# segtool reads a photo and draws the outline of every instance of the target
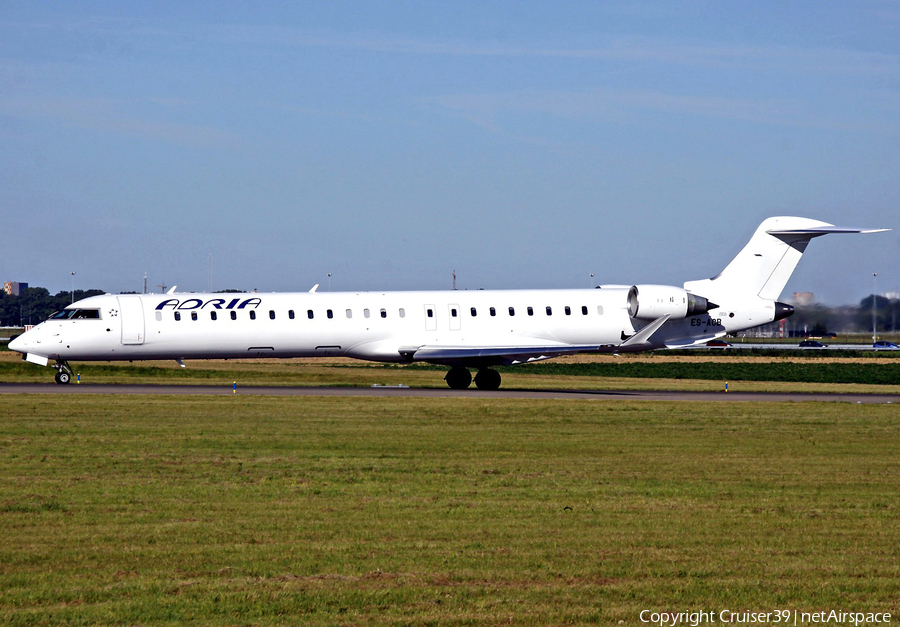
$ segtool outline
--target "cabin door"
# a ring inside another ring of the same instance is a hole
[[[118,296],[119,310],[119,317],[121,321],[121,343],[124,345],[139,345],[144,343],[145,331],[144,313],[140,296]]]

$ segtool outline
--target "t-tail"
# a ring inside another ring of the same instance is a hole
[[[873,233],[890,229],[867,229],[840,227],[821,221],[798,217],[771,217],[762,222],[750,240],[725,269],[713,278],[686,282],[683,287],[688,292],[715,302],[721,310],[709,312],[711,316],[730,316],[732,320],[722,320],[722,325],[729,331],[755,326],[789,317],[793,312],[793,306],[777,301],[811,239],[827,234],[844,233]],[[748,312],[744,317],[735,312]],[[737,315],[745,320],[733,320]]]

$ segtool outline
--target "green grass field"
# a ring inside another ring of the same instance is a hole
[[[6,625],[352,625],[639,624],[639,611],[827,609],[900,612],[900,456],[900,413],[893,405],[534,401],[451,399],[33,396],[4,396],[0,436],[0,623]]]

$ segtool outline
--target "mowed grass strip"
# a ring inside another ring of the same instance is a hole
[[[673,389],[721,390],[725,381],[744,384],[739,389],[746,391],[861,392],[900,393],[900,361],[893,359],[780,359],[750,357],[735,362],[725,355],[698,360],[695,356],[663,356],[611,359],[593,362],[558,360],[501,368],[504,389],[541,389],[565,387],[575,389]],[[281,360],[193,361],[184,369],[171,362],[97,364],[93,363],[75,363],[72,368],[84,383],[125,383],[230,385],[335,386],[408,385],[412,387],[446,387],[443,379],[447,367],[418,364],[413,365],[375,364],[346,359],[329,361],[300,359]],[[53,370],[2,356],[0,360],[0,382],[52,382]]]
[[[806,362],[765,360],[734,362],[715,361],[691,362],[665,361],[657,363],[642,361],[623,361],[619,363],[562,363],[551,361],[528,365],[533,374],[571,376],[714,380],[771,381],[813,383],[900,385],[900,362],[893,360],[870,361],[835,361],[824,363],[812,359]]]
[[[68,397],[31,395],[5,398],[0,436],[0,624],[396,625],[585,624],[637,624],[640,610],[768,609],[900,611],[896,583],[900,577],[900,456],[900,412],[891,405],[514,401],[510,400],[220,397]]]

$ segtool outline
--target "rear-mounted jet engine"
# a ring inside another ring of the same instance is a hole
[[[668,314],[672,320],[705,313],[719,306],[705,298],[691,293],[679,287],[662,285],[639,285],[631,287],[628,293],[628,312],[630,317],[641,320],[654,320]]]

